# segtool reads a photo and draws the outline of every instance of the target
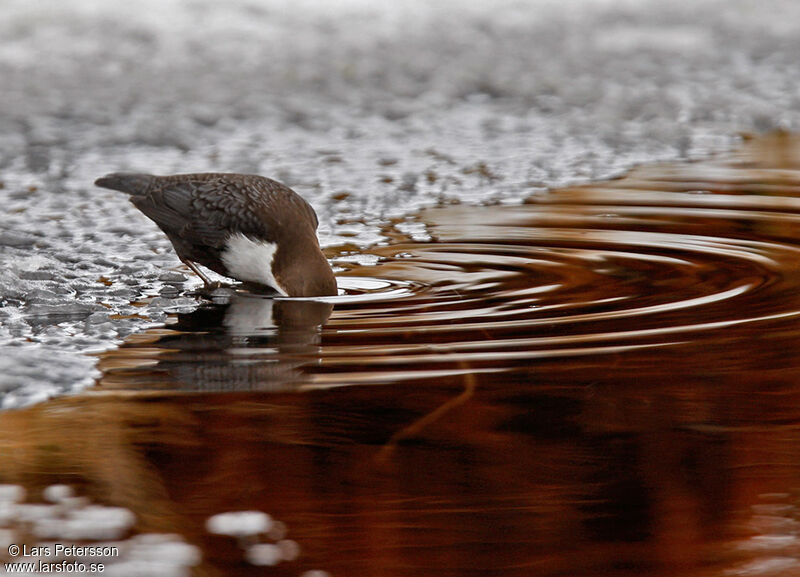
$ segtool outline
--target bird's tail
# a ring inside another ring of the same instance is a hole
[[[155,176],[139,173],[112,173],[97,179],[94,183],[96,186],[119,191],[134,195],[145,195],[150,187]]]

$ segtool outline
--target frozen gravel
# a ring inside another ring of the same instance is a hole
[[[110,347],[132,332],[161,323],[170,311],[191,309],[195,302],[181,293],[198,282],[183,273],[164,236],[117,193],[93,188],[93,178],[110,171],[130,169],[163,173],[215,170],[260,173],[286,182],[311,201],[320,215],[322,243],[367,245],[381,241],[381,226],[427,205],[443,202],[510,203],[565,183],[612,176],[637,163],[703,155],[735,146],[738,132],[800,128],[800,2],[787,1],[713,0],[703,2],[504,0],[489,3],[456,1],[375,3],[364,0],[237,0],[233,1],[5,0],[0,8],[0,183],[4,215],[0,232],[0,407],[17,407],[92,383],[94,359],[84,353]]]

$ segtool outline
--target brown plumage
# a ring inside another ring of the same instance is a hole
[[[268,287],[280,294],[291,296],[323,296],[336,294],[336,282],[332,271],[320,248],[316,234],[318,220],[312,207],[291,189],[276,181],[261,176],[226,173],[206,173],[165,176],[131,173],[113,173],[96,180],[95,185],[128,193],[132,203],[160,227],[171,241],[179,258],[201,277],[207,286],[212,283],[195,265],[201,265],[223,275],[249,283]]]

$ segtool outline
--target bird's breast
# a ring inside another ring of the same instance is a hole
[[[278,248],[276,243],[263,240],[254,239],[237,232],[229,237],[221,254],[221,259],[231,277],[242,281],[256,283],[270,287],[283,296],[289,295],[278,283],[273,273],[274,258]]]

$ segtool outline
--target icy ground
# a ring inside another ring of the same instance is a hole
[[[611,176],[639,162],[704,155],[734,146],[738,132],[800,127],[800,3],[795,1],[529,0],[397,2],[306,0],[172,0],[3,0],[0,11],[0,198],[4,212],[0,228],[0,407],[15,407],[87,385],[95,376],[90,352],[109,347],[131,332],[162,322],[168,312],[195,304],[181,293],[188,285],[165,238],[119,194],[91,187],[94,178],[112,170],[129,169],[164,173],[215,170],[261,173],[287,182],[314,204],[320,216],[322,243],[366,245],[381,240],[381,225],[438,202],[511,203],[555,185]]]

